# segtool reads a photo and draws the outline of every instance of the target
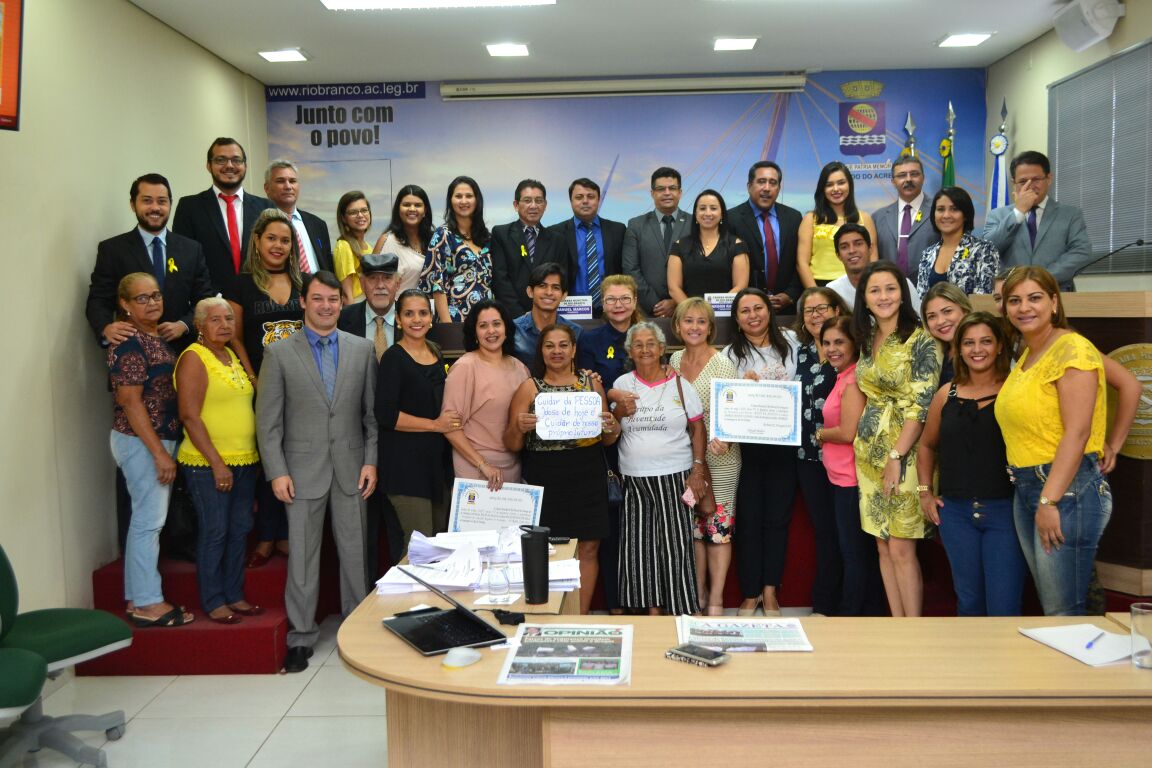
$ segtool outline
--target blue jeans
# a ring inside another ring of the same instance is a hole
[[[208,613],[222,606],[244,601],[244,575],[247,536],[253,525],[253,504],[259,465],[255,464],[230,468],[234,476],[231,492],[223,492],[216,489],[213,473],[209,467],[181,466],[199,521],[197,549],[197,578],[202,608]]]
[[[125,545],[125,599],[141,607],[164,602],[161,580],[157,567],[159,552],[159,534],[165,522],[172,485],[158,484],[156,464],[148,448],[138,437],[126,435],[113,430],[110,439],[111,452],[124,477],[131,500],[132,510]],[[174,455],[177,444],[176,440],[161,440],[165,450]]]
[[[1019,616],[1026,565],[1014,524],[1012,499],[961,499],[944,497],[940,513],[941,523],[939,528],[950,563],[960,616]]]
[[[1015,484],[1014,512],[1016,529],[1025,558],[1035,581],[1041,604],[1046,615],[1084,615],[1085,601],[1098,543],[1111,515],[1112,501],[1110,486],[1101,473],[1096,456],[1085,456],[1065,494],[1058,502],[1061,528],[1065,541],[1061,547],[1045,554],[1035,529],[1035,514],[1051,464],[1011,469]]]

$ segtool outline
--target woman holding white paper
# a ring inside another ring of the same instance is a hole
[[[620,589],[622,606],[647,609],[650,614],[696,614],[699,610],[692,540],[692,513],[690,507],[707,493],[710,482],[705,458],[706,438],[702,419],[703,407],[694,389],[674,373],[668,374],[662,362],[666,344],[662,330],[653,322],[639,322],[628,331],[625,344],[636,369],[618,378],[615,388],[637,395],[635,411],[621,419],[620,464],[624,479],[624,501],[621,513]]]
[[[608,496],[603,446],[613,444],[619,438],[619,424],[608,410],[602,385],[585,372],[577,372],[575,364],[576,338],[572,326],[555,324],[542,329],[537,348],[537,366],[545,372],[542,378],[528,378],[520,385],[511,401],[504,441],[508,451],[522,452],[524,482],[544,487],[539,524],[549,527],[552,535],[578,538],[577,556],[580,562],[581,584],[581,613],[588,612],[599,571],[598,562],[599,540],[608,535]],[[590,437],[554,440],[543,439],[536,431],[535,399],[539,393],[594,392],[600,397],[601,434]]]
[[[735,496],[741,468],[741,446],[714,439],[709,442],[706,457],[711,484],[704,498],[698,500],[693,529],[698,594],[709,616],[723,616],[723,592],[732,554],[731,544],[735,512]],[[713,379],[736,379],[738,374],[731,361],[712,346],[716,333],[715,313],[709,303],[698,297],[691,297],[680,303],[674,313],[672,325],[674,333],[683,341],[685,348],[672,354],[670,362],[672,368],[695,390],[703,405],[703,421],[708,424],[710,416],[710,392]]]

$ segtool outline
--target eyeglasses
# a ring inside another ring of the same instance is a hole
[[[629,305],[633,303],[634,299],[630,296],[612,296],[603,298],[603,303],[607,305],[608,304]]]
[[[522,197],[516,202],[526,205],[542,205],[546,203],[546,199],[543,197]]]
[[[145,305],[150,302],[161,303],[163,302],[163,295],[161,291],[157,291],[147,294],[140,294],[131,298],[132,301],[139,305]]]
[[[905,172],[896,173],[893,178],[898,181],[910,179],[917,179],[923,177],[923,173],[919,171],[909,171]]]
[[[634,350],[641,351],[658,350],[662,345],[656,341],[649,341],[647,342],[637,342],[633,343],[632,348]]]
[[[833,306],[829,304],[819,304],[804,308],[803,314],[808,315],[826,314]]]
[[[667,186],[656,186],[652,187],[652,191],[658,193],[673,192],[678,191],[682,188],[678,185],[669,185]]]
[[[345,215],[348,216],[354,217],[370,215],[370,209],[366,208],[362,208],[346,210]]]
[[[218,166],[228,166],[226,165],[242,166],[246,164],[246,159],[241,157],[234,157],[214,156],[211,161],[213,165]]]

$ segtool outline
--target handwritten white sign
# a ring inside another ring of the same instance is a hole
[[[569,440],[593,437],[601,434],[603,425],[601,420],[602,404],[600,395],[594,392],[544,392],[536,395],[534,409],[537,417],[536,432],[538,437],[544,440]]]

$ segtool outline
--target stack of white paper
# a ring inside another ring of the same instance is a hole
[[[467,545],[475,546],[484,561],[494,553],[498,552],[508,555],[509,561],[513,562],[521,560],[520,530],[516,527],[508,527],[500,530],[456,532],[444,532],[430,538],[417,531],[413,532],[408,551],[409,562],[416,564],[424,564],[442,561],[458,549]],[[549,545],[550,554],[554,554],[554,549]]]
[[[440,562],[428,564],[415,564],[406,566],[425,580],[445,591],[460,590],[474,590],[479,585],[483,570],[479,553],[474,545],[467,543],[454,551],[446,558]],[[377,594],[388,594],[427,591],[425,587],[402,572],[394,566],[377,583]]]

